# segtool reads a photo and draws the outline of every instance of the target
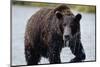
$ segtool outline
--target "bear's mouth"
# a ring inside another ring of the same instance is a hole
[[[69,40],[64,40],[64,46],[67,47],[69,46]]]

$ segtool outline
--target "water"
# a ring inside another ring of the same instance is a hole
[[[20,6],[12,6],[12,65],[26,65],[24,54],[24,36],[25,28],[27,21],[31,16],[33,14],[41,8],[36,7],[32,7],[24,6],[26,7]],[[91,61],[95,60],[95,14],[80,13],[82,14],[81,27],[81,38],[83,46],[85,50],[86,56],[86,60],[84,61]],[[62,49],[61,56],[61,61],[64,62],[69,62],[74,56],[71,52],[69,48],[65,47],[67,48]],[[42,57],[39,63],[40,64],[49,63],[48,59]],[[76,14],[77,14],[77,12],[73,12]]]

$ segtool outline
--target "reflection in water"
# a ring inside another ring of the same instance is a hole
[[[33,14],[41,8],[35,7],[31,7],[25,6],[27,7],[19,6],[13,6],[12,9],[12,65],[26,65],[25,59],[24,56],[24,38],[25,26],[27,22],[27,21],[31,16]],[[92,14],[82,13],[82,19],[80,23],[81,23],[81,37],[82,39],[81,38],[86,54],[86,59],[85,61],[95,60],[95,14]],[[71,52],[69,48],[64,48],[61,53],[61,61],[64,62],[69,62],[71,58],[73,58],[74,57]],[[39,64],[44,63],[49,63],[47,59],[43,58],[41,58],[41,60]],[[73,13],[77,14],[77,12],[75,12]]]

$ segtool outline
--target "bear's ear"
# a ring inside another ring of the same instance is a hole
[[[82,16],[81,14],[77,14],[75,17],[76,22],[77,21],[81,21],[79,20],[83,17]]]
[[[55,13],[57,18],[60,19],[64,18],[63,17],[62,13],[60,11],[56,11]]]

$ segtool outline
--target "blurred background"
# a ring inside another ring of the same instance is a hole
[[[12,0],[12,4],[17,5],[26,6],[30,6],[43,7],[54,7],[60,4],[54,3],[49,3],[41,2],[43,3],[39,2],[37,2],[33,3],[35,2],[26,1],[22,1]],[[89,6],[87,6],[83,5],[85,6],[81,5],[73,5],[69,4],[69,7],[73,9],[78,11],[91,13],[95,13],[95,7]],[[67,5],[68,5],[68,4],[67,3]]]
[[[12,0],[12,56],[11,54],[12,60],[12,65],[26,65],[25,57],[24,52],[24,34],[26,25],[29,18],[36,12],[41,8],[46,7],[51,7],[53,8],[59,5],[60,4],[54,3],[48,3],[34,2],[22,1]],[[76,15],[77,13],[81,13],[82,15],[82,19],[80,23],[81,25],[81,39],[84,49],[85,49],[86,57],[85,61],[95,61],[96,59],[95,52],[96,54],[95,50],[96,51],[95,39],[96,31],[95,33],[96,17],[96,7],[91,5],[92,6],[88,5],[78,5],[72,4],[74,5],[68,4],[67,4],[71,9],[74,14]],[[73,57],[74,59],[74,55],[73,55],[68,47],[67,47],[63,49],[62,50],[61,55],[61,59],[62,63],[69,62]],[[49,63],[48,59],[42,57],[40,62],[38,63],[41,64],[45,64]]]

